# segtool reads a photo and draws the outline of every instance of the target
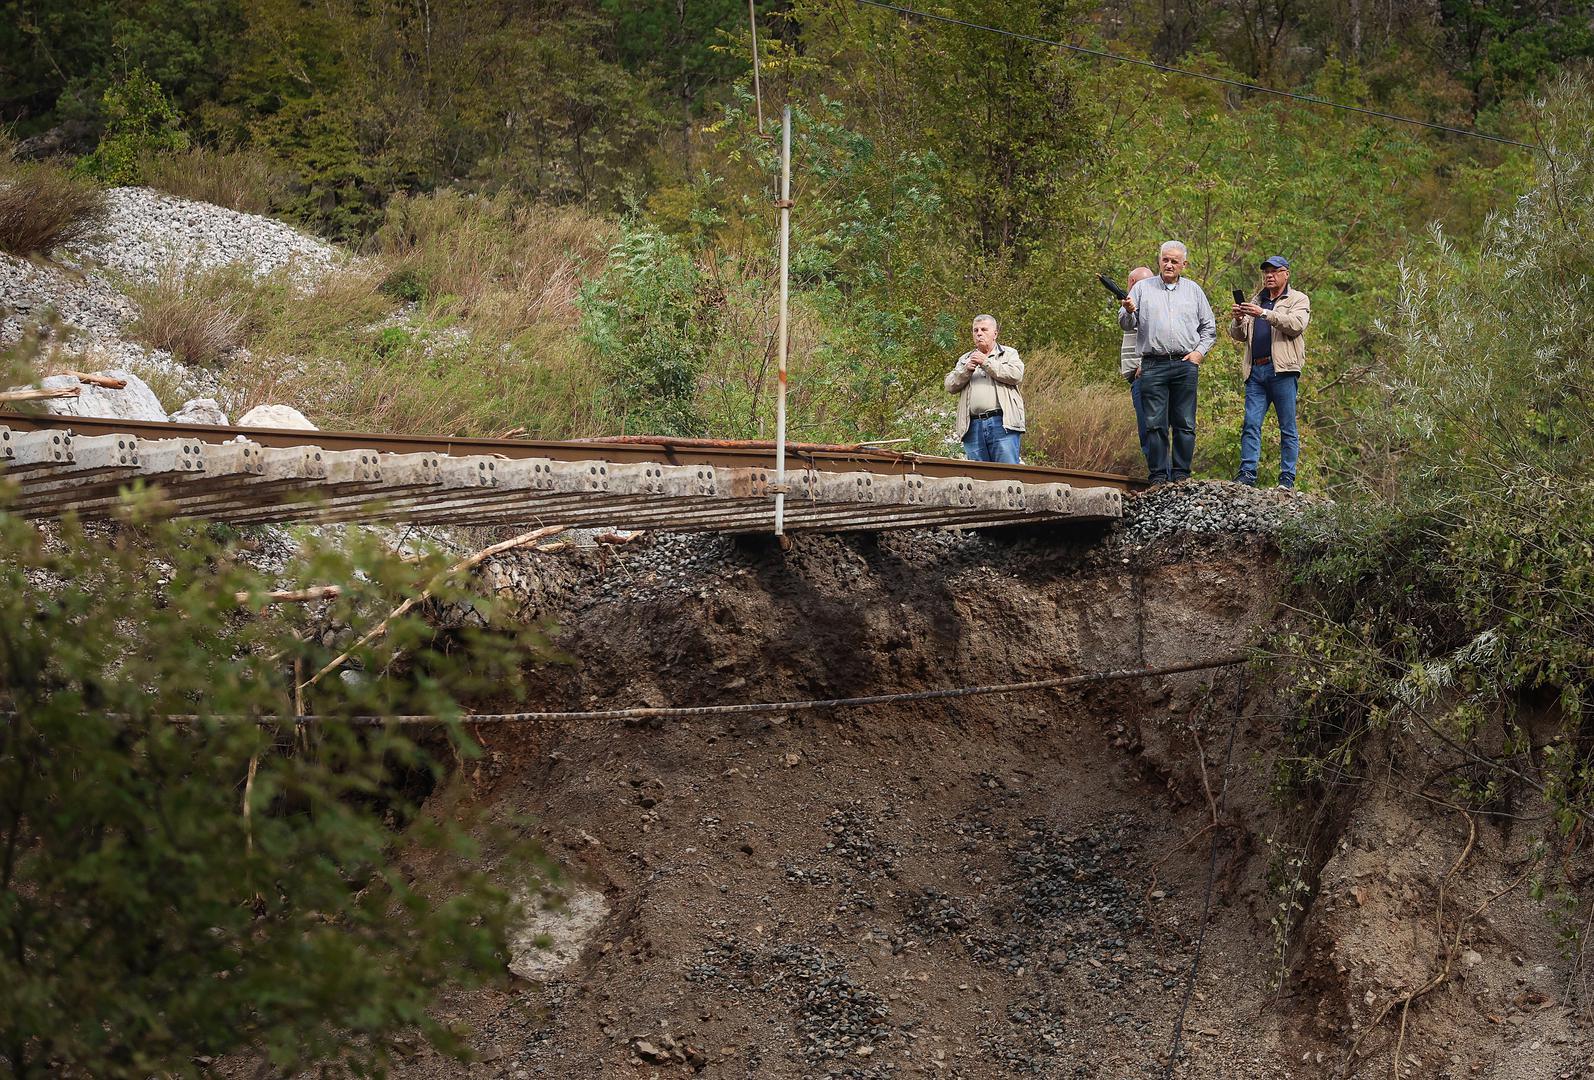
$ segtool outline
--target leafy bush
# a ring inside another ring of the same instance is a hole
[[[1585,236],[1594,224],[1594,135],[1585,123],[1594,89],[1583,78],[1563,80],[1539,112],[1550,150],[1531,189],[1510,211],[1491,220],[1477,252],[1467,252],[1438,233],[1401,268],[1411,286],[1384,327],[1383,407],[1366,414],[1355,433],[1365,452],[1353,477],[1361,498],[1302,532],[1291,551],[1301,570],[1297,605],[1312,618],[1282,643],[1303,691],[1299,730],[1314,766],[1351,761],[1367,728],[1396,724],[1459,758],[1445,796],[1477,807],[1524,795],[1548,799],[1563,837],[1594,818],[1594,764],[1586,734],[1594,688],[1594,408],[1588,392],[1594,317],[1577,286],[1592,269]],[[1535,304],[1521,303],[1522,282],[1540,283]],[[1521,756],[1543,746],[1543,759]]]
[[[140,161],[136,171],[141,183],[179,197],[210,203],[246,213],[265,214],[286,205],[288,185],[283,167],[259,151],[192,147],[184,151],[149,156]]]
[[[46,543],[32,525],[0,509],[0,776],[7,794],[0,808],[0,1020],[0,1058],[9,1074],[125,1078],[199,1074],[205,1057],[240,1053],[277,1076],[313,1066],[370,1075],[392,1059],[397,1041],[416,1031],[445,1054],[464,1055],[458,1033],[431,1018],[427,1008],[441,990],[502,977],[511,902],[505,891],[476,869],[478,851],[462,823],[422,812],[418,801],[447,778],[448,747],[467,760],[479,750],[459,728],[447,728],[442,759],[435,759],[394,728],[357,726],[341,717],[426,712],[455,718],[460,697],[511,688],[536,639],[523,631],[468,634],[445,642],[419,617],[402,617],[379,647],[359,649],[354,663],[372,676],[316,684],[306,705],[328,720],[303,728],[293,723],[295,671],[314,671],[346,643],[321,644],[320,622],[281,607],[243,616],[234,593],[260,597],[271,584],[246,566],[235,543],[191,524],[160,525],[89,534],[69,521]],[[366,627],[439,571],[439,555],[413,567],[352,534],[346,546],[323,543],[288,571],[291,582],[343,586],[326,625]],[[528,851],[510,850],[509,873],[526,875]],[[401,865],[418,857],[430,868],[422,880]],[[493,601],[467,598],[496,622]],[[449,582],[444,602],[468,599]]]
[[[79,170],[84,174],[111,186],[134,184],[140,181],[142,162],[160,155],[186,151],[190,140],[181,127],[181,118],[160,87],[142,68],[135,68],[105,90],[102,103],[106,121],[106,128],[95,151],[80,161]]]
[[[627,228],[609,253],[609,267],[581,292],[582,335],[605,361],[608,390],[625,432],[697,437],[705,428],[697,406],[697,380],[708,356],[714,325],[701,274],[689,255],[668,237],[652,228]]]
[[[103,193],[54,164],[42,163],[9,168],[0,179],[0,249],[14,255],[45,254],[60,247],[87,239],[95,234],[103,224],[107,210]]]

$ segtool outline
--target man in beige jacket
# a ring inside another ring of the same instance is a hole
[[[1016,351],[997,342],[999,325],[992,315],[979,315],[972,322],[973,349],[961,356],[944,380],[945,391],[958,395],[956,437],[962,441],[967,460],[1020,463],[1020,438],[1025,426],[1024,404],[1021,392],[1024,364]]]
[[[1298,383],[1305,359],[1304,334],[1311,316],[1308,294],[1289,287],[1289,263],[1283,256],[1273,255],[1262,261],[1263,288],[1247,302],[1232,305],[1228,336],[1242,343],[1241,372],[1245,388],[1245,405],[1240,447],[1241,457],[1237,482],[1255,487],[1260,456],[1262,422],[1270,405],[1275,410],[1281,437],[1279,488],[1294,489],[1299,455],[1299,443],[1296,420]]]

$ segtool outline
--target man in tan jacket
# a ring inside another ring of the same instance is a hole
[[[1241,437],[1241,458],[1237,482],[1255,487],[1260,456],[1262,422],[1270,405],[1275,411],[1281,438],[1279,488],[1294,489],[1299,455],[1299,443],[1296,420],[1298,383],[1305,359],[1304,335],[1311,314],[1308,294],[1289,288],[1289,262],[1276,254],[1262,261],[1263,288],[1247,302],[1232,305],[1229,336],[1244,345],[1241,357],[1241,373],[1245,388],[1244,419]]]
[[[992,315],[979,315],[972,322],[973,349],[961,356],[944,380],[945,391],[958,395],[956,437],[962,441],[967,460],[1020,463],[1020,438],[1025,426],[1024,404],[1021,392],[1024,364],[1016,351],[997,342],[998,324]]]

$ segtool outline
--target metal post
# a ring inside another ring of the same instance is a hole
[[[781,195],[778,204],[781,216],[780,237],[780,275],[778,331],[778,371],[776,435],[775,535],[784,535],[784,501],[787,485],[785,461],[788,334],[789,237],[792,202],[790,195],[790,175],[792,111],[788,103],[783,112]]]
[[[749,0],[749,9],[752,53],[752,63],[759,136],[764,136],[764,121],[762,109],[758,44],[756,20],[756,0]]]

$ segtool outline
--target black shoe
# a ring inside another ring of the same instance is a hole
[[[1237,476],[1234,481],[1235,483],[1250,487],[1256,487],[1256,477],[1249,477],[1243,474]]]

